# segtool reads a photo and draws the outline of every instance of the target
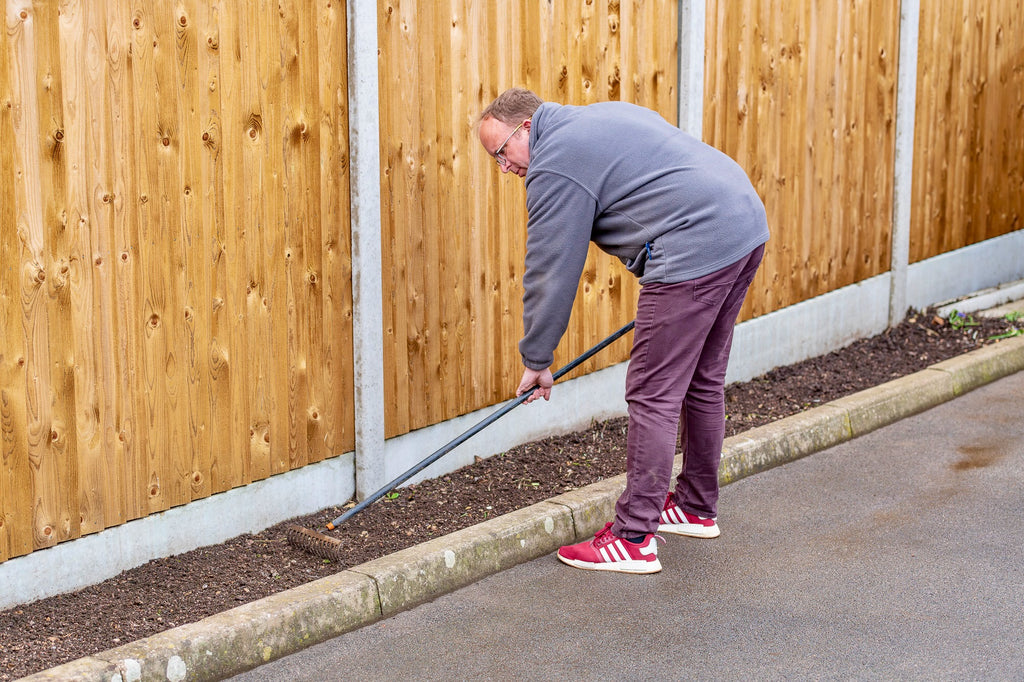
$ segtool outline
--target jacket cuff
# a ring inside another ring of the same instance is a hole
[[[550,367],[552,363],[553,359],[547,361],[546,363],[542,361],[531,360],[523,356],[522,359],[522,364],[529,369],[536,371],[541,371]]]

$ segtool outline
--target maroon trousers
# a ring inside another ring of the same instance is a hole
[[[620,538],[655,532],[669,487],[677,437],[682,432],[684,466],[676,482],[675,501],[684,511],[706,517],[717,516],[718,472],[724,435],[724,384],[735,322],[748,289],[764,254],[762,245],[736,263],[698,279],[674,284],[650,284],[643,287],[639,295],[633,347],[625,385],[629,419],[627,438],[627,485],[616,505],[616,517],[611,531]]]

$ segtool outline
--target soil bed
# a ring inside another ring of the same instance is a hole
[[[587,430],[525,444],[436,479],[400,490],[396,499],[382,499],[333,532],[349,551],[346,562],[332,563],[299,551],[287,543],[283,524],[220,544],[149,563],[91,587],[0,612],[0,681],[7,681],[188,623],[523,507],[625,471],[625,418],[597,423]],[[978,319],[979,326],[956,328],[929,312],[912,314],[898,326],[826,355],[772,371],[750,381],[729,385],[726,396],[727,437],[922,369],[930,365],[991,343],[991,337],[1015,329],[1007,319]],[[344,510],[337,506],[291,521],[318,530]]]

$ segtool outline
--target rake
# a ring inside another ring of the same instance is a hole
[[[509,402],[440,448],[326,525],[326,530],[332,530],[373,503],[502,417],[527,400],[539,386],[535,386]],[[286,528],[286,533],[289,543],[316,556],[337,562],[341,557],[342,540],[295,524],[289,524]],[[627,324],[561,368],[552,375],[554,380],[557,380],[633,329],[634,321]]]

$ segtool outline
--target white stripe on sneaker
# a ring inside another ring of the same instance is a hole
[[[616,539],[614,542],[599,549],[599,553],[605,562],[613,563],[631,560],[628,553],[623,545],[621,540]]]

